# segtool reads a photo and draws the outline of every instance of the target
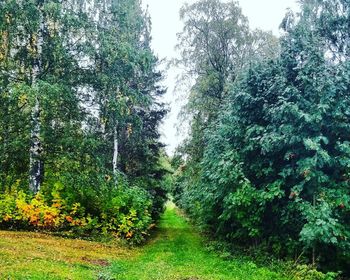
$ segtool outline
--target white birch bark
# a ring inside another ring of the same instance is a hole
[[[38,79],[41,72],[42,64],[42,51],[44,40],[43,36],[44,32],[44,18],[40,4],[39,8],[40,16],[40,21],[38,30],[36,36],[37,36],[36,43],[36,56],[33,63],[32,72],[31,85],[35,93],[35,104],[32,109],[31,118],[31,125],[32,125],[30,138],[31,142],[30,153],[30,161],[29,182],[29,186],[30,190],[36,193],[40,190],[41,183],[43,175],[43,164],[41,159],[42,147],[40,139],[40,131],[41,127],[40,116],[40,104],[38,94]]]
[[[113,168],[113,173],[116,177],[117,173],[118,169],[117,170],[118,156],[118,134],[117,125],[115,125],[113,135]]]

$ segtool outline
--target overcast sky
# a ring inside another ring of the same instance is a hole
[[[143,0],[143,5],[148,8],[150,14],[152,19],[152,36],[153,40],[152,45],[154,51],[160,59],[170,59],[176,57],[177,54],[174,48],[176,44],[177,40],[176,34],[181,32],[183,26],[179,18],[179,10],[184,3],[191,3],[196,2],[193,0]],[[243,14],[248,17],[251,28],[259,28],[267,31],[272,30],[275,35],[279,35],[278,27],[286,12],[287,8],[291,8],[295,11],[298,6],[296,0],[240,0],[239,3],[242,8]],[[176,126],[177,124],[177,117],[180,108],[185,101],[180,99],[174,93],[174,89],[177,72],[177,69],[169,69],[166,74],[167,77],[163,84],[169,89],[164,99],[170,104],[171,111],[161,127],[162,136],[162,140],[167,146],[167,150],[168,154],[172,154],[174,150],[184,137],[183,133],[178,133]]]

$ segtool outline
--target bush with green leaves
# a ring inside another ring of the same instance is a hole
[[[153,220],[151,215],[153,203],[150,195],[143,189],[136,186],[129,186],[126,181],[120,180],[120,183],[116,186],[111,185],[107,195],[100,197],[96,196],[97,199],[89,204],[84,204],[84,199],[78,200],[72,200],[71,193],[65,191],[63,183],[56,183],[54,187],[51,187],[51,193],[40,192],[35,195],[29,194],[22,191],[13,190],[0,195],[0,226],[4,228],[34,230],[57,231],[69,231],[77,235],[85,236],[89,234],[103,233],[105,235],[115,235],[116,237],[125,239],[132,243],[139,243],[145,240],[149,233]],[[105,191],[108,187],[109,186],[105,186]],[[87,192],[92,193],[91,189]]]
[[[164,208],[164,204],[167,198],[167,188],[163,178],[165,173],[163,163],[157,164],[154,171],[157,177],[149,178],[146,174],[138,177],[128,176],[121,172],[114,175],[99,162],[88,155],[82,154],[85,159],[84,163],[79,162],[75,157],[69,158],[63,156],[57,157],[54,162],[46,166],[45,173],[45,180],[39,193],[35,195],[28,191],[27,180],[17,180],[11,185],[7,185],[4,192],[0,193],[0,223],[2,228],[20,228],[29,230],[64,231],[70,231],[77,235],[85,236],[99,234],[113,235],[127,240],[131,243],[140,243],[146,239],[150,230],[157,221]],[[167,162],[165,155],[163,161]],[[86,144],[82,142],[82,147]]]

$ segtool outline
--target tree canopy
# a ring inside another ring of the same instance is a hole
[[[189,61],[203,61],[202,55],[207,55],[208,63],[196,63],[194,70],[196,82],[191,92],[187,110],[193,117],[191,121],[191,134],[179,151],[187,158],[179,171],[174,191],[178,201],[194,219],[217,235],[235,244],[265,246],[269,252],[282,256],[306,255],[313,264],[317,263],[324,269],[345,270],[349,261],[349,206],[350,201],[349,184],[349,144],[350,126],[348,37],[349,5],[348,1],[301,1],[301,13],[288,12],[281,24],[284,34],[280,39],[275,55],[268,55],[261,49],[262,54],[257,56],[249,54],[242,68],[240,56],[229,55],[224,82],[219,91],[224,94],[217,104],[207,102],[216,109],[198,106],[213,96],[200,86],[209,64],[213,70],[226,56],[212,56],[208,51],[200,51],[196,45],[208,47],[203,37],[220,50],[221,29],[217,28],[217,18],[212,15],[216,5],[225,5],[219,13],[221,26],[228,24],[227,17],[237,24],[238,32],[232,32],[232,53],[245,54],[241,47],[251,50],[252,40],[244,41],[251,32],[236,3],[222,3],[218,1],[200,1],[192,6],[185,6],[183,14],[187,13],[195,19],[188,20],[185,16],[185,32],[180,36],[187,39],[187,43],[197,49],[189,54],[193,56]],[[206,80],[205,89],[217,89],[215,80]],[[216,116],[212,121],[200,116],[214,111]],[[231,17],[226,14],[232,11],[233,6],[237,14]],[[196,32],[210,36],[197,37]],[[197,147],[201,152],[194,151],[189,147]],[[184,61],[189,60],[185,54]]]
[[[159,62],[150,47],[150,17],[141,7],[141,2],[137,0],[111,0],[99,1],[89,0],[67,1],[45,0],[1,0],[0,13],[0,148],[1,153],[0,188],[1,192],[18,200],[22,199],[32,207],[38,197],[42,197],[45,206],[56,205],[60,213],[68,216],[64,222],[72,223],[73,212],[80,213],[79,219],[88,219],[91,225],[101,223],[104,230],[114,230],[129,238],[138,235],[138,239],[144,235],[153,218],[157,218],[162,209],[166,194],[163,178],[166,173],[160,161],[164,156],[158,127],[167,111],[161,99],[166,90],[159,85],[164,75],[157,70]],[[20,206],[13,201],[15,208],[13,214],[3,211],[5,222],[26,224],[24,212],[16,222],[16,211],[22,211]],[[137,221],[136,216],[140,221],[133,230],[118,227],[129,219]],[[29,221],[30,226],[46,222],[41,220],[34,223]],[[59,215],[53,215],[59,225]],[[113,210],[124,214],[113,215]]]

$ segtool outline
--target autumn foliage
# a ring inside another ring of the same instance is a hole
[[[84,234],[94,232],[100,232],[129,240],[136,243],[141,241],[147,236],[152,220],[150,212],[152,204],[150,200],[141,196],[140,189],[138,194],[141,199],[145,199],[144,204],[132,202],[136,189],[132,190],[120,191],[120,195],[125,199],[125,202],[131,202],[131,205],[123,205],[122,201],[118,199],[113,201],[113,206],[98,215],[92,215],[88,213],[80,203],[69,204],[56,192],[51,200],[46,199],[42,193],[37,193],[35,196],[26,194],[22,191],[14,191],[0,196],[0,227],[6,228],[19,229],[49,231],[69,231],[76,234]]]

